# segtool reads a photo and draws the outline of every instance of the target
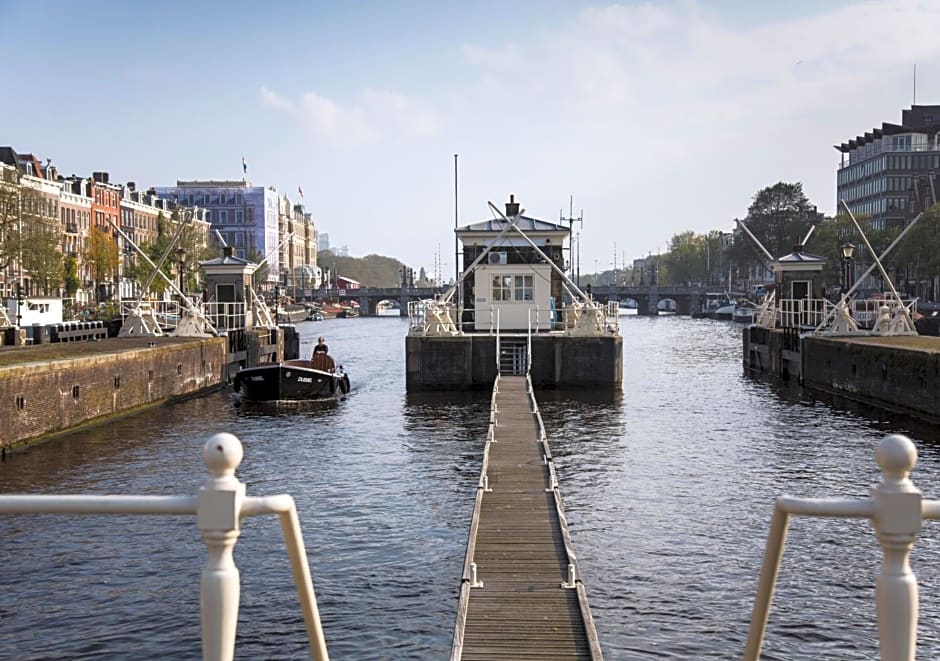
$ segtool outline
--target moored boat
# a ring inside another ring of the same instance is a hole
[[[243,401],[256,402],[268,402],[288,400],[298,401],[322,399],[341,399],[350,391],[350,383],[348,375],[326,354],[315,354],[311,361],[299,359],[276,363],[262,364],[255,367],[243,369],[236,373],[233,388]]]
[[[376,305],[376,316],[384,316],[401,317],[401,309],[400,304],[396,301],[388,299],[384,299]]]
[[[735,307],[732,316],[732,321],[739,323],[744,323],[749,324],[753,322],[756,306],[749,301],[740,301]]]
[[[297,304],[290,304],[282,307],[278,307],[277,312],[277,322],[285,324],[296,323],[309,319],[310,312],[306,306]]]

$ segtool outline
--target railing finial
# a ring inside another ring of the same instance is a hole
[[[917,460],[917,452],[914,443],[906,436],[899,434],[892,434],[884,437],[875,452],[875,457],[884,474],[886,481],[902,482],[907,481],[909,474],[916,464]]]
[[[218,480],[233,477],[236,469],[243,459],[243,446],[237,437],[230,433],[222,432],[214,435],[205,443],[203,450],[203,459],[212,477]]]

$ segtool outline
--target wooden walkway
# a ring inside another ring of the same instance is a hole
[[[486,660],[526,659],[602,659],[602,655],[566,523],[551,456],[540,414],[527,377],[499,376],[493,388],[490,423],[469,537],[451,659]]]

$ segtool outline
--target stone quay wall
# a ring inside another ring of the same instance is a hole
[[[940,422],[940,338],[931,337],[839,338],[809,337],[803,339],[802,348],[804,385],[861,402],[914,416],[932,422]]]
[[[32,348],[6,349],[0,362],[0,453],[35,440],[87,423],[102,421],[110,417],[221,386],[226,360],[226,342],[224,338],[112,338],[85,348],[77,344],[39,346],[36,353],[7,354],[7,352],[31,352]],[[74,348],[73,355],[62,355],[63,346]]]

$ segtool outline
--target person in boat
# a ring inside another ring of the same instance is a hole
[[[315,354],[319,353],[328,354],[328,347],[325,342],[324,337],[320,336],[318,339],[317,343],[314,348],[313,353]]]

